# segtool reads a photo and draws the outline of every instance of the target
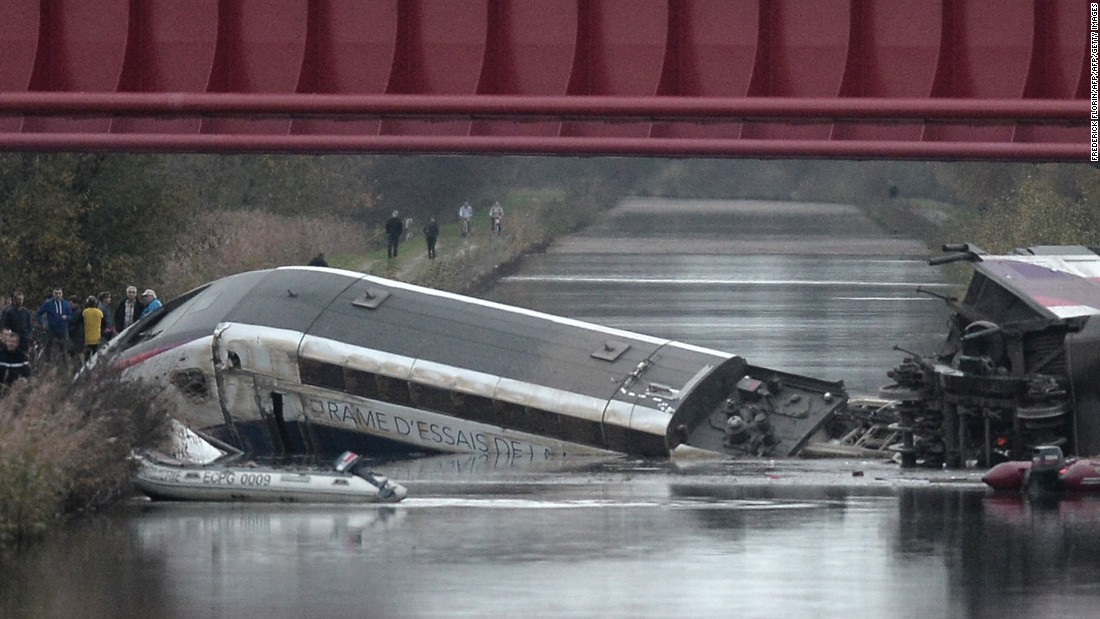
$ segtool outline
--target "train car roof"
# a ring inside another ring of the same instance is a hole
[[[1053,248],[1036,248],[1034,255],[981,256],[980,261],[974,263],[975,270],[983,274],[1014,294],[1040,315],[1050,318],[1067,318],[1100,314],[1100,256],[1090,249],[1083,248],[1060,248],[1059,252],[1049,251]]]
[[[212,284],[210,293],[224,295],[229,304],[220,321],[287,329],[385,352],[606,399],[611,397],[628,375],[648,360],[638,382],[682,389],[704,369],[717,366],[735,355],[541,313],[337,269],[302,267],[284,267],[268,271],[244,274]],[[194,305],[204,305],[199,295]]]

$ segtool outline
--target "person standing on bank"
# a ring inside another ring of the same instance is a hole
[[[157,297],[155,291],[151,289],[146,289],[143,293],[142,297],[144,305],[144,308],[141,313],[140,317],[143,318],[148,315],[161,308],[161,302]]]
[[[12,304],[5,308],[0,319],[0,326],[13,332],[19,339],[18,347],[21,352],[27,355],[33,331],[33,324],[30,310],[24,306],[25,298],[24,292],[16,290],[12,298]]]
[[[96,352],[100,344],[102,337],[104,314],[99,308],[99,303],[97,297],[93,295],[87,298],[82,315],[84,342],[84,349],[81,360],[85,362]]]
[[[434,260],[436,256],[435,248],[439,232],[439,228],[435,218],[433,216],[423,228],[423,230],[427,244],[428,258]]]
[[[102,324],[102,335],[104,341],[108,341],[113,338],[116,332],[115,328],[114,315],[111,309],[111,301],[112,297],[111,293],[107,291],[102,291],[98,297],[98,308],[103,315]]]
[[[398,253],[398,247],[404,228],[404,223],[399,216],[399,212],[395,210],[385,224],[385,232],[387,239],[387,258],[396,258]]]
[[[45,354],[50,360],[65,359],[69,340],[69,325],[73,317],[73,312],[70,303],[65,299],[61,288],[54,288],[52,297],[44,302],[37,311],[35,315],[36,321],[41,324],[44,316],[46,320],[46,347]]]
[[[126,288],[126,298],[120,302],[115,311],[114,323],[116,332],[120,332],[140,318],[144,305],[137,297],[137,291],[136,287],[131,285]]]
[[[77,296],[73,295],[69,297],[69,302],[73,314],[68,326],[69,338],[69,356],[75,360],[79,360],[82,356],[84,348],[83,311],[85,304],[83,300]]]

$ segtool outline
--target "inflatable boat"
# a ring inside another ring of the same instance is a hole
[[[1100,462],[1086,459],[1064,458],[1060,448],[1056,446],[1040,446],[1035,449],[1031,460],[1003,462],[991,468],[982,478],[985,484],[997,491],[1026,491],[1030,493],[1093,492],[1100,491]]]
[[[142,452],[134,456],[139,465],[133,483],[142,492],[154,500],[286,502],[321,503],[397,503],[407,496],[406,488],[382,475],[365,470],[358,455],[347,451],[339,457],[331,470],[294,467],[259,466],[248,463],[222,464],[191,464],[153,452]]]

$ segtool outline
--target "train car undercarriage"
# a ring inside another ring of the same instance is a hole
[[[1056,445],[1069,454],[1084,456],[1100,454],[1100,316],[1100,258],[1095,247],[1036,247],[1020,249],[1013,255],[989,256],[973,245],[951,245],[943,247],[950,254],[930,260],[931,265],[968,260],[975,270],[963,299],[944,298],[951,311],[947,341],[938,355],[910,355],[888,373],[893,383],[880,389],[879,397],[892,401],[897,420],[891,427],[899,432],[902,440],[893,446],[904,466],[957,467],[980,465],[987,467],[1002,461],[1026,459],[1036,445]]]

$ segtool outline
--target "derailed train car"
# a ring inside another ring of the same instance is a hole
[[[752,366],[736,355],[336,269],[285,267],[239,274],[216,281],[181,296],[120,334],[94,360],[95,365],[155,384],[177,418],[193,429],[257,456],[328,456],[348,450],[367,454],[453,452],[541,458],[564,454],[619,452],[653,457],[694,450],[732,455],[793,456],[847,401],[844,385]]]
[[[950,310],[948,340],[938,354],[908,357],[889,373],[894,383],[882,389],[880,395],[895,401],[904,441],[895,447],[901,454],[903,464],[958,467],[971,463],[990,465],[1007,460],[1028,460],[1034,446],[1058,445],[1067,453],[1083,456],[1100,455],[1100,256],[1096,247],[1025,247],[1009,255],[988,255],[979,248],[966,244],[945,246],[946,255],[931,259],[932,265],[968,260],[974,272],[963,299],[945,298]]]

